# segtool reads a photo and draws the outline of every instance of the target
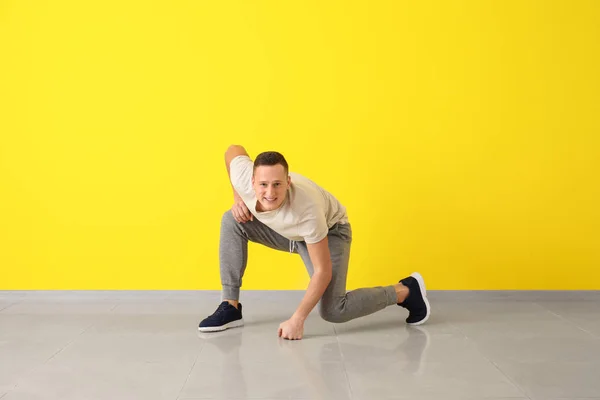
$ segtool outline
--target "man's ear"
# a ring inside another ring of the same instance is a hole
[[[291,177],[292,176],[288,175],[287,184],[288,182],[288,188],[290,187],[291,183]]]

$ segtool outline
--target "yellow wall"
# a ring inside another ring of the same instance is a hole
[[[333,2],[237,1],[1,1],[0,5],[0,289],[219,289],[218,232],[221,215],[232,203],[222,153],[231,142],[244,145],[251,154],[273,149],[283,151],[295,172],[304,173],[331,190],[348,208],[355,233],[348,288],[392,283],[415,269],[424,273],[431,289],[600,289],[600,73],[600,3],[596,1],[337,1]],[[309,280],[298,257],[253,246],[244,289],[303,289]]]

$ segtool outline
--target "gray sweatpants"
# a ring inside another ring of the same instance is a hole
[[[337,224],[330,228],[328,235],[329,246],[332,262],[332,279],[318,304],[318,309],[322,318],[327,321],[341,323],[379,311],[390,305],[395,305],[397,301],[396,293],[393,285],[382,287],[362,288],[347,292],[346,284],[352,236],[351,225],[347,224]],[[239,300],[240,289],[248,258],[248,241],[256,242],[277,250],[292,252],[300,255],[311,278],[314,270],[305,242],[293,242],[279,234],[256,219],[243,223],[236,222],[230,210],[223,214],[221,223],[219,257],[220,261],[220,272],[222,288],[222,299]]]

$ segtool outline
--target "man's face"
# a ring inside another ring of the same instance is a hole
[[[260,206],[260,211],[269,211],[277,209],[284,201],[291,181],[289,176],[285,172],[284,167],[280,164],[272,166],[260,166],[256,167],[252,181],[255,194]]]

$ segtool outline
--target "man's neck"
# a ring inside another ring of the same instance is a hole
[[[255,208],[257,210],[255,211],[261,212],[265,211],[262,208],[261,204],[257,199],[256,204]]]

